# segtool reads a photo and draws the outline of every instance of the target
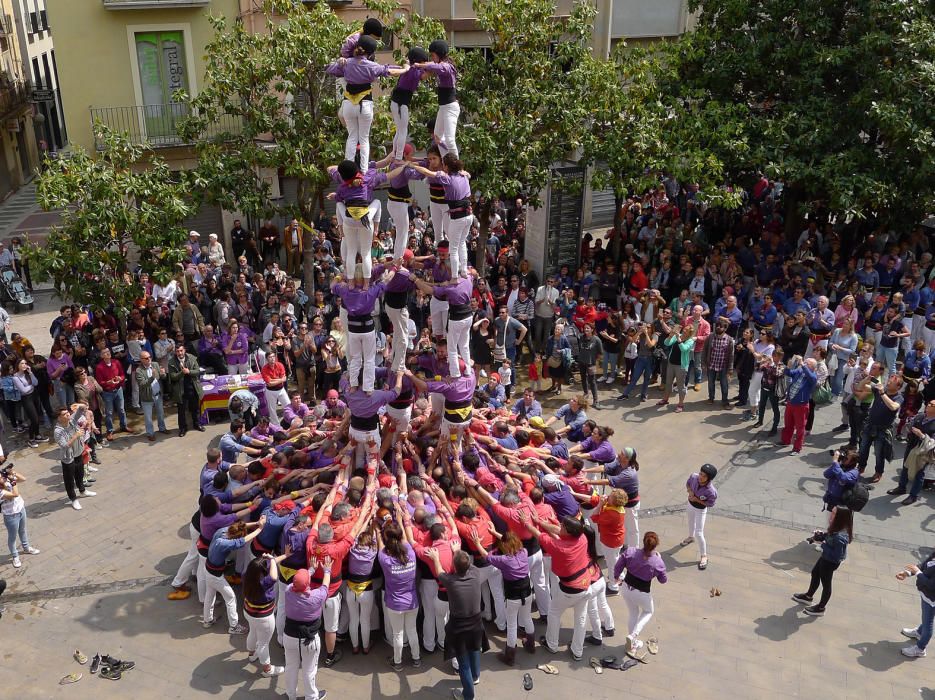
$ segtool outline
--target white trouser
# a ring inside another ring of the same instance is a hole
[[[338,630],[342,597],[341,593],[339,592],[327,599],[323,608],[322,621],[322,628],[323,632],[336,633]]]
[[[462,446],[462,439],[464,432],[468,430],[470,426],[470,421],[459,423],[453,423],[443,416],[440,429],[440,440],[444,441],[451,448],[456,450],[460,453]]]
[[[762,379],[762,371],[754,371],[750,384],[748,392],[748,404],[755,414],[757,408],[760,394],[760,390]]]
[[[698,509],[690,504],[687,506],[689,536],[695,538],[698,544],[700,556],[704,557],[707,553],[706,542],[704,535],[704,528],[707,512],[707,508]]]
[[[628,635],[637,638],[653,615],[654,609],[653,599],[651,594],[640,591],[624,584],[621,593],[627,606],[629,612]]]
[[[199,553],[196,568],[196,580],[199,598],[199,602],[204,603],[207,589],[206,584],[207,573],[206,570],[206,557]]]
[[[541,550],[528,557],[529,573],[531,584],[534,590],[535,598],[539,615],[544,616],[550,616],[550,589],[546,575],[543,559],[543,554]]]
[[[277,639],[281,647],[284,646],[284,628],[286,615],[285,614],[285,601],[286,591],[288,584],[283,581],[282,578],[277,578],[277,602],[275,626]]]
[[[373,120],[374,110],[374,102],[370,100],[363,100],[355,106],[350,100],[345,99],[341,106],[341,111],[348,134],[345,149],[345,159],[355,161],[358,152],[357,147],[359,143],[359,168],[364,172],[369,168],[370,142],[370,132]]]
[[[522,600],[514,599],[506,599],[506,629],[507,633],[506,640],[507,647],[515,647],[517,643],[518,630],[518,626],[522,624],[525,634],[529,635],[535,632],[533,619],[531,614],[532,596],[528,596]]]
[[[446,638],[446,627],[449,617],[450,608],[449,607],[449,602],[436,599],[434,603],[434,610],[436,630],[436,638],[438,647],[444,647]]]
[[[409,316],[407,306],[399,309],[386,304],[385,309],[388,317],[393,327],[393,339],[392,348],[393,352],[391,368],[393,372],[398,372],[404,370],[407,350],[410,342],[408,331]]]
[[[359,594],[348,588],[346,600],[349,616],[349,631],[352,647],[357,648],[361,647],[365,649],[370,646],[371,626],[371,616],[374,605],[374,590],[363,591]]]
[[[546,644],[550,650],[557,650],[562,613],[568,608],[573,608],[573,634],[570,647],[573,654],[579,657],[583,655],[583,650],[588,602],[590,598],[590,593],[588,589],[572,594],[564,592],[558,585],[551,590],[552,595],[549,610],[546,634]]]
[[[257,658],[258,663],[264,667],[270,665],[270,656],[269,647],[276,625],[276,617],[272,614],[264,617],[256,618],[245,612],[245,617],[249,627],[249,631],[246,642],[247,651],[252,651],[251,655]]]
[[[228,375],[247,374],[251,373],[249,361],[241,364],[227,364]]]
[[[418,637],[417,623],[418,609],[401,612],[386,608],[386,620],[391,635],[394,663],[402,663],[402,651],[404,643],[404,632],[409,641],[410,651],[413,661],[418,660],[421,652]]]
[[[486,583],[491,595],[494,617],[496,626],[502,631],[505,624],[505,608],[504,597],[505,597],[502,572],[494,566],[490,565],[489,566],[480,568],[481,578],[482,583]]]
[[[597,639],[602,639],[602,627],[609,631],[615,629],[615,624],[612,612],[606,598],[606,584],[604,578],[600,577],[596,582],[592,583],[589,589],[590,595],[588,603],[588,616],[592,635]]]
[[[925,344],[925,352],[930,354],[934,348],[935,350],[935,330],[933,330],[923,326],[922,331],[921,331],[923,340]]]
[[[284,639],[285,663],[284,681],[288,700],[295,700],[297,695],[299,670],[301,665],[305,684],[305,700],[317,700],[319,695],[316,682],[320,649],[320,637],[317,635],[303,643],[297,638],[286,635]]]
[[[375,224],[379,224],[382,213],[382,203],[378,200],[373,200],[368,207],[368,219],[369,225],[365,226],[359,219],[350,218],[344,209],[343,229],[344,233],[345,248],[342,252],[345,266],[345,272],[348,279],[353,279],[355,271],[357,256],[360,255],[364,279],[369,280],[372,274],[372,264],[371,249],[373,241],[373,228]]]
[[[444,402],[445,400],[443,395],[439,393],[429,393],[429,399],[431,404],[432,414],[443,418],[444,414]]]
[[[197,550],[197,542],[200,534],[190,522],[189,524],[190,544],[190,548],[178,570],[176,575],[171,584],[175,588],[181,587],[187,583],[191,576],[196,574],[200,556]],[[203,578],[199,578],[198,583],[198,592],[199,600],[203,602],[204,596],[204,589]]]
[[[348,380],[351,388],[357,388],[360,384],[365,392],[374,391],[375,379],[376,336],[374,330],[363,333],[347,332],[348,372]],[[361,367],[363,367],[363,377],[361,383],[360,378]]]
[[[281,421],[279,411],[280,406],[283,408],[289,405],[290,401],[286,390],[285,385],[277,389],[266,389],[266,395],[268,408],[270,412],[270,419],[278,425]]]
[[[409,203],[387,199],[387,208],[395,230],[394,247],[394,258],[401,258],[406,250],[409,233]]]
[[[430,300],[430,311],[431,331],[433,336],[438,337],[445,337],[448,320],[448,313],[449,305],[447,301],[440,300],[432,296]]]
[[[426,578],[419,581],[419,595],[422,606],[423,616],[422,643],[426,650],[434,651],[436,643],[436,638],[440,636],[439,643],[443,646],[444,632],[440,635],[436,635],[436,606],[439,602],[437,596],[438,588],[437,581],[433,578]],[[411,647],[413,636],[409,635]]]
[[[434,240],[436,245],[442,240],[447,240],[447,228],[449,221],[447,214],[448,206],[444,203],[438,203],[430,201],[429,207],[430,215],[434,233]]]
[[[206,593],[203,608],[203,621],[214,621],[213,610],[217,594],[221,595],[225,603],[229,627],[233,628],[239,624],[236,595],[224,576],[215,576],[207,572],[206,578]]]
[[[404,150],[408,137],[408,132],[410,113],[410,109],[408,105],[401,105],[394,101],[390,101],[390,111],[395,127],[395,132],[393,140],[393,155],[396,160],[400,161],[404,159]]]
[[[438,106],[434,130],[434,134],[438,136],[440,140],[439,144],[439,150],[443,158],[449,151],[457,158],[458,152],[456,140],[456,133],[458,120],[460,113],[460,107],[459,102],[455,101],[448,104]]]
[[[459,369],[459,357],[464,360],[467,372],[471,371],[469,344],[473,317],[469,315],[467,318],[456,320],[448,319],[447,331],[449,373],[451,377],[460,377],[461,373]]]
[[[386,415],[395,423],[394,435],[397,436],[404,432],[408,432],[410,426],[412,409],[411,405],[404,409],[388,406],[386,410]]]
[[[450,244],[450,260],[452,277],[456,278],[461,274],[466,275],[468,268],[467,243],[473,218],[472,216],[465,216],[455,219],[449,219],[447,225],[447,231]]]
[[[630,547],[640,547],[639,516],[640,504],[639,500],[635,506],[625,508],[625,546]]]
[[[359,430],[350,425],[349,430],[349,436],[358,442],[355,451],[355,467],[358,468],[365,466],[367,459],[367,451],[369,447],[368,443],[372,441],[375,445],[374,450],[378,455],[381,447],[381,438],[379,429],[369,430]]]
[[[829,343],[830,338],[826,338],[815,343],[812,343],[810,339],[808,342],[808,346],[806,352],[805,359],[812,358],[816,358],[816,351],[819,347],[827,351]]]
[[[614,570],[621,551],[621,547],[612,547],[606,545],[598,538],[596,543],[598,554],[604,557],[607,570],[607,579],[611,582],[608,586],[609,589],[614,590],[618,588],[614,579]]]

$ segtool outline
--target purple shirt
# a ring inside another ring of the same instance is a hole
[[[717,498],[717,491],[710,482],[702,486],[699,482],[699,474],[693,473],[685,483],[695,497],[703,501],[707,507],[713,507]]]
[[[525,549],[520,549],[517,553],[510,555],[490,554],[487,559],[489,563],[498,569],[503,573],[504,580],[511,581],[521,580],[529,575],[528,555]]]
[[[302,403],[295,409],[291,403],[283,409],[283,417],[286,424],[291,423],[293,419],[298,418],[304,419],[310,412],[309,408],[306,404]]]
[[[424,269],[432,271],[432,279],[436,284],[449,281],[451,278],[451,273],[450,266],[446,264],[442,264],[438,259],[433,260],[428,260],[423,263]]]
[[[212,353],[215,354],[222,354],[223,350],[221,346],[221,340],[217,335],[213,335],[210,339],[205,336],[199,339],[197,348],[199,355]]]
[[[470,183],[463,173],[449,174],[442,172],[438,172],[434,178],[427,178],[430,182],[440,184],[444,187],[447,201],[455,201],[469,199],[471,195]]]
[[[376,416],[380,408],[397,398],[398,394],[395,390],[375,390],[369,397],[364,391],[359,390],[350,392],[346,396],[346,400],[353,416],[368,418]]]
[[[420,83],[423,73],[423,69],[410,66],[409,70],[398,78],[397,89],[415,93]]]
[[[457,74],[454,65],[450,62],[446,61],[441,63],[429,62],[424,64],[423,69],[433,74],[437,77],[438,87],[443,88],[452,88],[456,86]]]
[[[347,184],[343,181],[338,171],[334,169],[331,178],[337,187],[335,200],[343,203],[355,200],[362,200],[368,202],[373,201],[373,190],[387,181],[386,173],[371,169],[362,174],[362,185]]]
[[[381,282],[374,283],[366,290],[355,287],[349,287],[345,282],[334,282],[331,287],[332,293],[340,296],[349,316],[368,316],[373,313],[375,301],[381,296],[385,289],[385,285]]]
[[[403,188],[408,187],[408,182],[415,180],[422,180],[426,177],[409,166],[407,166],[397,175],[388,179],[388,185],[393,188]]]
[[[377,548],[369,547],[362,547],[355,544],[350,550],[347,558],[348,564],[348,574],[355,576],[369,576],[373,569],[373,565],[377,555]]]
[[[328,597],[328,587],[323,585],[317,588],[311,588],[301,593],[296,593],[291,582],[285,592],[285,613],[287,618],[300,622],[311,622],[321,618],[323,607]]]
[[[391,66],[379,64],[365,57],[352,57],[347,59],[343,66],[338,62],[333,63],[326,68],[326,73],[336,77],[343,77],[350,85],[360,85],[370,83],[379,78],[388,76]]]
[[[202,538],[206,541],[210,542],[218,530],[225,528],[237,521],[237,516],[232,514],[225,514],[221,512],[209,517],[202,515],[200,522],[200,533]]]
[[[616,457],[614,449],[609,440],[604,440],[598,445],[592,437],[588,437],[580,444],[583,452],[589,460],[599,463],[606,463],[614,461]]]
[[[660,583],[666,583],[667,579],[666,568],[661,556],[655,551],[647,558],[642,548],[626,547],[620,555],[614,569],[614,580],[619,579],[625,569],[635,577],[644,581],[650,581],[654,578],[658,579]]]
[[[409,292],[414,286],[411,272],[405,268],[400,268],[396,270],[393,278],[385,285],[385,292],[392,293]],[[373,275],[375,279],[381,276],[386,269],[389,269],[387,265],[380,264],[373,267]]]
[[[340,51],[340,56],[344,58],[352,58],[359,41],[362,32],[358,31],[347,36],[342,44]]]
[[[418,608],[418,601],[416,593],[416,558],[414,550],[410,544],[404,542],[403,546],[407,555],[407,563],[402,563],[382,550],[378,553],[378,559],[384,575],[384,593],[386,605],[389,609],[398,612],[409,611]]]
[[[433,287],[433,295],[440,298],[445,299],[451,304],[462,305],[470,303],[473,290],[473,281],[469,278],[459,278],[455,285]]]
[[[438,393],[443,395],[447,401],[458,402],[466,401],[472,398],[476,385],[476,378],[471,372],[458,378],[452,378],[448,381],[438,381],[432,380],[427,382],[427,389],[429,393]]]
[[[234,339],[231,349],[231,354],[225,356],[228,364],[247,364],[249,353],[249,340],[246,332],[240,329],[237,335]],[[221,336],[222,351],[226,349],[232,337],[226,333]]]

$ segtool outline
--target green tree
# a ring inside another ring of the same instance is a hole
[[[459,52],[454,55],[459,71],[459,98],[462,108],[458,137],[460,154],[472,176],[471,186],[475,195],[481,197],[477,213],[481,225],[477,261],[483,272],[491,202],[498,195],[525,192],[533,205],[538,204],[538,195],[549,183],[554,163],[573,157],[581,146],[589,112],[587,93],[590,47],[595,9],[589,1],[577,0],[565,21],[554,18],[555,4],[552,0],[473,0],[478,27],[488,35],[491,55],[489,62],[481,52]]]
[[[935,171],[935,109],[935,5],[930,0],[915,2],[900,0],[695,0],[692,9],[697,12],[697,29],[681,43],[681,73],[666,89],[739,106],[746,112],[744,137],[750,147],[740,158],[724,157],[734,179],[759,168],[786,181],[787,230],[796,230],[803,210],[820,206],[842,218],[877,218],[888,225],[916,221],[935,205],[931,184]]]
[[[221,17],[211,18],[216,34],[206,48],[207,66],[203,89],[195,98],[181,97],[189,101],[193,112],[182,128],[187,138],[199,145],[198,181],[225,207],[259,215],[271,213],[278,208],[270,201],[270,186],[257,176],[261,169],[277,170],[298,182],[297,206],[280,208],[310,223],[330,185],[326,167],[342,160],[346,133],[337,117],[340,102],[334,79],[326,74],[326,67],[338,57],[340,46],[348,34],[359,29],[345,24],[326,3],[305,4],[284,0],[265,1],[265,31],[251,34],[241,23]],[[410,37],[444,31],[436,22],[414,17],[394,16],[399,5],[391,0],[368,0],[367,5],[376,15],[390,19],[387,26],[397,37],[414,42]],[[372,144],[389,138],[392,125],[384,96],[372,133]],[[305,245],[305,280],[311,285],[312,265],[311,245]],[[217,133],[222,114],[232,116],[238,128]]]
[[[711,205],[736,206],[739,197],[722,186],[725,166],[719,154],[727,153],[735,159],[745,152],[744,132],[740,117],[745,112],[733,105],[665,91],[661,85],[678,80],[680,49],[675,43],[663,42],[647,49],[619,44],[609,61],[592,61],[589,72],[591,119],[585,133],[582,162],[594,166],[590,184],[597,189],[613,188],[615,203],[615,254],[619,252],[623,216],[621,208],[625,199],[658,184],[661,172],[673,174],[680,182],[699,184],[701,198]]]
[[[135,261],[154,279],[164,283],[173,277],[183,259],[187,233],[180,223],[198,209],[193,193],[198,191],[186,172],[173,172],[161,158],[149,157],[145,170],[137,167],[145,152],[124,137],[96,123],[97,137],[105,146],[95,159],[78,147],[70,157],[48,162],[48,168],[38,176],[37,200],[45,211],[61,211],[62,224],[50,229],[46,244],[29,246],[25,255],[36,278],[51,280],[59,297],[101,309],[112,307],[125,314],[144,291],[131,273]]]

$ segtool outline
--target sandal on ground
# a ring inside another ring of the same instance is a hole
[[[102,678],[115,681],[120,680],[121,676],[121,672],[117,669],[113,667],[107,666],[102,666],[98,674]]]
[[[558,675],[559,671],[554,665],[548,664],[541,664],[536,667],[539,671],[540,670],[549,675]]]
[[[594,669],[595,673],[599,674],[603,674],[603,668],[599,659],[595,657],[590,657],[589,661],[589,665]]]
[[[523,677],[523,687],[527,692],[533,690],[533,679],[529,673],[525,673]]]
[[[60,685],[63,685],[75,683],[79,681],[83,678],[83,674],[79,672],[74,672],[76,673],[71,673],[61,678],[59,682]]]
[[[658,640],[654,637],[647,640],[646,647],[650,654],[655,655],[658,653]]]
[[[704,570],[707,568],[708,564],[708,558],[705,556],[700,559],[700,560],[698,564],[698,569],[700,570]]]
[[[88,657],[81,652],[80,650],[76,649],[73,654],[73,657],[75,661],[82,665],[86,664],[88,661]]]

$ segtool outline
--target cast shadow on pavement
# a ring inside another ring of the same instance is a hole
[[[793,605],[780,615],[773,615],[755,619],[756,626],[755,633],[759,636],[778,642],[786,641],[789,637],[800,629],[803,625],[810,624],[819,618],[810,617],[801,612],[804,608],[800,605]]]
[[[900,650],[905,645],[906,640],[899,641],[895,640],[883,640],[876,642],[863,642],[847,645],[860,653],[856,663],[870,670],[878,672],[888,671],[904,663],[911,663],[912,660],[901,655]]]
[[[813,551],[809,545],[803,541],[798,543],[787,549],[781,549],[774,552],[767,558],[762,561],[772,567],[784,571],[789,571],[795,569],[805,572],[810,572],[814,565],[814,555],[818,553]]]
[[[90,628],[110,632],[118,632],[127,637],[136,637],[140,635],[167,635],[178,640],[193,640],[203,635],[219,633],[203,629],[200,623],[202,608],[195,595],[187,601],[176,603],[166,601],[167,586],[158,585],[136,590],[100,595],[95,605],[76,620]],[[218,631],[227,622],[221,605],[218,615],[222,618],[215,627]]]
[[[237,646],[206,658],[193,669],[189,685],[195,691],[217,695],[222,693],[231,698],[245,698],[264,697],[277,698],[282,697],[281,692],[276,689],[278,677],[264,678],[257,671],[257,666],[244,657],[241,642]],[[274,644],[272,649],[273,661],[277,663],[275,651],[279,648]],[[229,658],[236,653],[240,658]],[[245,636],[231,638],[244,640]]]

